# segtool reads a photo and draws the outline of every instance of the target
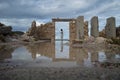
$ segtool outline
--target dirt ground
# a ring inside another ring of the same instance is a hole
[[[66,67],[68,68],[62,67],[38,67],[40,66],[32,67],[22,67],[15,65],[10,65],[4,64],[4,66],[1,65],[0,70],[0,80],[120,80],[120,67],[106,67],[108,68],[102,67],[94,67],[90,68],[84,67]]]

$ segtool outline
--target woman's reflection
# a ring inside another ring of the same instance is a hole
[[[61,50],[59,51],[63,52],[63,29],[61,29]]]

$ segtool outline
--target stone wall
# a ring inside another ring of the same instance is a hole
[[[120,26],[116,28],[116,37],[119,37],[120,39]]]
[[[88,31],[89,33],[88,26],[88,21],[85,21],[84,24],[84,38],[87,37],[88,37]]]
[[[105,37],[105,29],[103,29],[103,30],[99,32],[99,36],[102,37],[106,38]]]
[[[69,24],[70,28],[70,42],[71,42],[76,39],[76,23],[75,25],[76,22],[75,21],[71,21]]]
[[[35,36],[36,34],[37,27],[36,26],[36,22],[34,20],[31,25],[31,27],[28,31],[28,36]]]
[[[76,30],[77,28],[76,32],[76,36],[77,40],[82,39],[83,39],[84,35],[84,16],[79,16],[78,18],[77,16],[76,23]]]
[[[80,16],[75,19],[59,19],[61,18],[52,19],[52,22],[47,23],[43,25],[43,24],[39,26],[36,26],[36,22],[34,20],[32,23],[31,27],[28,32],[28,35],[31,36],[32,36],[37,39],[51,39],[54,43],[55,39],[55,22],[69,22],[69,28],[70,42],[75,41],[81,41],[87,37],[89,36],[88,33],[89,32],[88,27],[88,21],[85,21],[84,23],[84,16]],[[107,19],[107,23],[104,30],[100,32],[99,31],[99,25],[98,18],[99,17],[96,16],[92,17],[91,22],[91,36],[96,37],[94,38],[99,37],[99,35],[102,37],[112,38],[112,37],[115,38],[116,36],[115,20],[115,18],[113,17]],[[117,34],[119,34],[119,31],[117,31]]]
[[[39,29],[37,29],[41,31],[37,31],[40,32],[40,39],[52,39],[52,37],[54,33],[54,27],[53,23],[49,22],[51,23],[47,23],[43,25],[39,26]],[[38,33],[38,34],[39,34],[39,33]]]
[[[92,16],[91,23],[91,36],[95,37],[99,37],[99,27],[98,18],[99,17],[95,16],[93,18]]]
[[[32,36],[36,39],[38,40],[41,39],[47,40],[45,39],[49,40],[47,39],[52,39],[52,37],[54,33],[54,27],[53,23],[49,23],[51,22],[44,24],[39,25],[41,26],[36,26],[36,23],[37,22],[33,21],[31,27],[28,32],[28,36]]]
[[[107,22],[105,28],[105,32],[106,38],[116,38],[116,28],[115,21],[115,17],[109,17],[111,18],[107,18]]]

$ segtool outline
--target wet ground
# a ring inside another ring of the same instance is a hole
[[[22,45],[1,45],[0,48],[0,80],[45,80],[120,80],[120,53],[119,48],[115,47],[114,48],[104,46],[102,47],[95,46],[90,47],[86,47],[86,45],[83,47],[77,47],[73,45],[70,45],[68,41],[62,41],[64,42],[58,41],[54,42],[56,43],[46,42],[38,43]]]

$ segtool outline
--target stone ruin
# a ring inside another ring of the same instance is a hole
[[[107,23],[105,27],[105,32],[106,38],[116,38],[116,30],[115,17],[109,17],[111,18],[107,18]]]
[[[95,16],[91,19],[91,36],[96,37],[94,38],[99,37],[99,27],[98,18],[99,17]]]
[[[40,24],[42,25],[36,26],[36,22],[34,21],[33,20],[31,27],[28,31],[27,34],[28,36],[32,36],[37,40],[42,40],[40,39],[44,40],[48,40],[51,39],[52,35],[54,31],[54,25],[53,27],[52,23]]]
[[[84,24],[84,38],[89,36],[88,33],[89,32],[88,27],[88,21],[85,21]]]
[[[120,39],[120,26],[116,28],[116,37],[119,37]]]
[[[84,16],[79,16],[78,18],[77,16],[76,23],[76,28],[77,32],[76,30],[77,34],[76,35],[78,36],[76,38],[78,39],[76,40],[83,39],[84,35]]]
[[[88,27],[88,21],[84,21],[84,16],[80,16],[75,19],[71,18],[73,19],[56,18],[54,18],[51,20],[53,21],[45,24],[42,24],[38,26],[36,26],[36,22],[34,20],[32,23],[31,27],[28,32],[29,37],[30,36],[34,36],[33,37],[38,40],[44,39],[45,40],[50,40],[55,41],[55,22],[69,22],[69,32],[70,42],[83,40],[87,37],[89,36],[88,33],[89,32]],[[114,38],[116,37],[115,18],[113,17],[107,19],[107,23],[103,32],[99,32],[99,25],[98,17],[97,16],[93,16],[95,17],[92,17],[91,22],[91,36],[95,37],[95,38],[99,37],[99,33],[100,33],[100,36],[104,35],[104,37],[109,38]]]

